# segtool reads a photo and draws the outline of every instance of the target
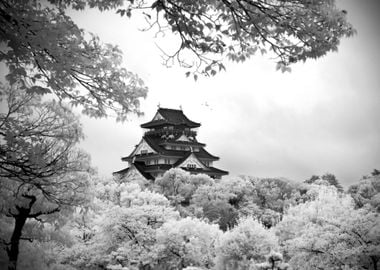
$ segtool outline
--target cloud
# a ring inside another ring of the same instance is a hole
[[[108,174],[123,167],[120,157],[129,154],[142,135],[140,124],[151,119],[160,103],[162,107],[182,108],[191,119],[202,123],[199,133],[199,140],[207,144],[207,149],[222,159],[214,165],[235,174],[247,174],[259,176],[281,176],[303,180],[314,174],[321,174],[327,171],[336,174],[339,180],[346,184],[356,181],[363,175],[380,166],[380,79],[378,66],[380,62],[378,17],[379,5],[376,1],[364,1],[345,0],[338,3],[348,11],[349,16],[359,33],[353,38],[342,40],[338,53],[331,53],[323,58],[295,65],[291,73],[276,72],[273,60],[258,56],[242,64],[227,63],[227,71],[212,78],[201,78],[196,82],[184,76],[185,70],[174,67],[169,69],[161,65],[159,52],[150,33],[136,31],[134,22],[118,18],[112,14],[105,13],[103,20],[93,19],[100,15],[94,11],[76,14],[75,19],[86,28],[98,33],[105,41],[119,44],[125,54],[126,66],[142,75],[150,90],[148,97],[142,104],[142,109],[146,114],[141,118],[133,118],[125,124],[116,124],[111,120],[91,120],[84,118],[87,140],[82,144],[91,154],[101,173]]]

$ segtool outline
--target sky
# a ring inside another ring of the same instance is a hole
[[[337,5],[348,11],[348,19],[358,31],[352,38],[342,40],[337,53],[330,53],[325,57],[294,65],[290,73],[276,72],[274,60],[267,56],[256,56],[243,63],[225,63],[227,70],[211,78],[202,77],[195,81],[185,77],[186,70],[178,67],[167,67],[162,64],[160,51],[156,44],[161,40],[154,37],[154,32],[140,31],[142,24],[136,19],[122,18],[112,12],[101,12],[94,10],[70,13],[79,26],[98,35],[104,42],[117,44],[123,52],[125,67],[141,76],[149,90],[148,96],[141,104],[141,110],[146,114],[141,117],[131,116],[127,122],[118,123],[112,118],[97,120],[81,116],[86,137],[80,146],[91,154],[93,165],[97,167],[100,174],[110,177],[112,172],[125,168],[127,164],[120,161],[121,157],[129,155],[144,134],[139,125],[152,119],[159,105],[166,108],[182,109],[191,120],[202,123],[198,133],[198,141],[206,144],[206,150],[221,158],[214,166],[229,171],[232,176],[245,174],[260,177],[283,177],[302,182],[314,174],[334,173],[343,185],[347,186],[359,180],[362,175],[368,174],[375,168],[380,169],[380,20],[377,15],[380,11],[380,4],[375,0],[339,0]],[[174,42],[170,36],[165,36],[165,46]]]

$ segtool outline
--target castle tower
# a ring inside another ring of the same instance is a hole
[[[213,162],[219,160],[219,157],[213,156],[204,149],[206,145],[197,141],[197,130],[201,125],[188,119],[182,110],[159,108],[151,121],[141,125],[142,128],[146,129],[144,136],[129,156],[121,158],[128,163],[128,167],[113,174],[128,178],[137,174],[147,179],[154,179],[163,175],[164,172],[172,168],[180,168],[193,174],[197,174],[201,173],[206,174],[213,178],[218,179],[222,176],[228,174],[228,172],[213,167]]]

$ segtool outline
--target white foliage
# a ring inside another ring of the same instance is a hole
[[[351,196],[339,193],[334,189],[320,185],[316,199],[290,208],[288,212],[276,229],[286,252],[292,257],[290,263],[294,269],[313,269],[320,268],[329,269],[347,267],[359,267],[356,269],[372,269],[374,262],[380,260],[380,218],[378,214],[364,209],[355,209]]]
[[[189,217],[179,220],[170,220],[157,230],[157,243],[158,257],[160,262],[164,262],[164,265],[159,265],[165,269],[180,269],[189,266],[210,268],[214,265],[213,260],[215,256],[215,248],[218,239],[222,233],[219,229],[217,225],[211,225],[198,219]]]
[[[265,257],[270,251],[278,248],[277,239],[273,232],[265,228],[262,224],[250,217],[247,217],[239,221],[237,226],[223,234],[220,239],[217,249],[216,264],[218,270],[241,269],[248,269],[247,267],[255,262],[265,261]]]

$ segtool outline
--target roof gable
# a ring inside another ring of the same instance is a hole
[[[179,138],[176,139],[176,141],[187,142],[192,142],[190,140],[186,135],[182,134]]]
[[[145,178],[141,172],[133,165],[132,165],[127,172],[123,177],[123,179],[133,179],[142,178],[146,179]]]
[[[164,120],[164,117],[158,112],[156,112],[156,114],[152,120],[152,121],[163,120]]]
[[[207,167],[198,159],[194,153],[189,154],[184,160],[179,162],[179,164],[175,167],[186,167],[184,168],[190,167],[196,169],[207,169]]]
[[[130,156],[138,155],[140,154],[157,153],[144,139],[142,139]]]

